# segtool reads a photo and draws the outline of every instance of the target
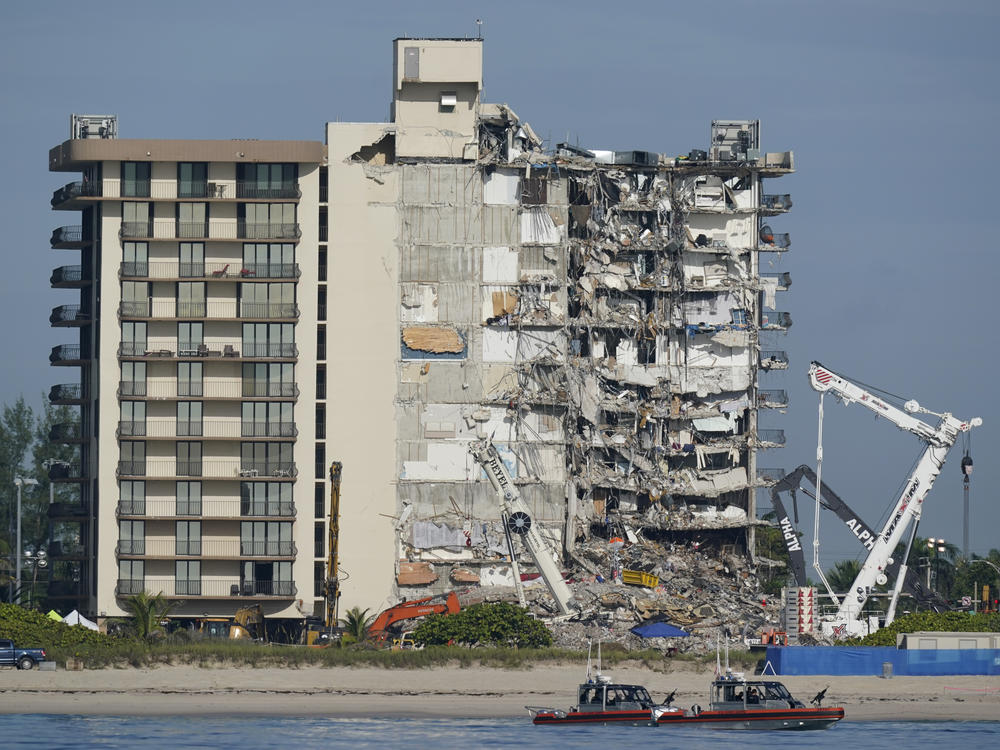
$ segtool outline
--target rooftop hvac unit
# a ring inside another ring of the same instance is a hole
[[[117,138],[117,115],[85,115],[71,114],[71,139],[112,139]]]
[[[711,128],[710,157],[712,161],[744,161],[759,158],[760,140],[760,127],[759,120],[713,120]],[[750,157],[752,153],[756,153],[754,157]]]
[[[658,163],[658,154],[654,152],[633,150],[629,151],[614,151],[614,164],[637,166],[656,166]]]

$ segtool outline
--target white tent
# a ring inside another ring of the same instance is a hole
[[[75,609],[61,620],[68,625],[80,625],[94,631],[99,630],[98,625],[83,616]]]

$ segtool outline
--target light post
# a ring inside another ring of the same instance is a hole
[[[940,594],[939,574],[940,566],[939,562],[941,553],[947,550],[944,538],[928,538],[927,545],[933,557],[934,577],[935,584],[934,589]],[[928,585],[930,585],[930,569],[928,572]]]
[[[20,592],[22,565],[21,514],[22,488],[25,486],[32,486],[37,485],[37,481],[30,478],[24,478],[19,476],[15,478],[14,483],[17,488],[16,529],[16,545],[15,549],[16,565],[15,584],[17,591],[17,603],[20,603]],[[14,603],[14,592],[12,589],[10,600]]]
[[[29,595],[29,608],[34,607],[34,595],[36,590],[38,569],[45,569],[48,565],[47,554],[44,549],[40,549],[33,553],[25,553],[24,557],[24,561],[33,567],[32,586]]]

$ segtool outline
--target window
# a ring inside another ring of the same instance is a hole
[[[128,515],[145,515],[145,482],[140,480],[124,480],[120,482],[119,490],[119,512]]]
[[[297,316],[297,308],[295,304],[295,283],[276,282],[278,283],[239,283],[240,317],[271,318],[288,318]]]
[[[148,260],[148,243],[144,242],[122,242],[123,253],[122,276],[126,277],[135,276],[141,277],[149,275]]]
[[[145,522],[140,520],[121,520],[119,523],[119,554],[128,555],[145,555],[145,538],[144,534]]]
[[[237,164],[237,198],[256,199],[283,198],[298,197],[299,193],[296,185],[297,175],[297,164],[291,163],[260,163],[256,164]]]
[[[122,220],[121,233],[122,237],[153,237],[153,229],[151,204],[146,202],[122,202]]]
[[[252,476],[290,477],[295,475],[295,466],[293,462],[293,443],[243,442],[241,446],[241,476]]]
[[[202,476],[202,444],[199,442],[178,442],[176,446],[176,474],[179,476]]]
[[[120,418],[118,428],[118,435],[126,437],[135,436],[146,436],[146,403],[142,401],[121,401],[120,406]]]
[[[117,593],[120,595],[131,595],[141,593],[144,589],[144,561],[140,560],[119,560],[119,574],[118,589]]]
[[[293,554],[292,535],[292,523],[288,522],[264,521],[242,521],[241,526],[241,554],[251,556],[289,556]]]
[[[247,239],[295,239],[298,235],[298,228],[296,222],[296,205],[292,203],[249,203],[239,205],[238,214],[240,237]]]
[[[121,375],[119,387],[119,395],[124,396],[143,396],[147,395],[146,379],[146,362],[121,362]]]
[[[748,317],[747,310],[743,309],[731,309],[733,326],[744,327],[748,325]]]
[[[244,357],[284,357],[288,358],[297,356],[294,333],[295,325],[290,323],[244,323],[242,344]]]
[[[244,363],[242,367],[242,396],[247,397],[297,397],[297,390],[294,378],[294,363]]]
[[[180,362],[177,367],[177,395],[180,397],[200,397],[204,395],[203,390],[203,364],[199,362]]]
[[[143,322],[132,322],[124,321],[121,323],[122,335],[121,353],[125,356],[143,356],[147,350],[147,323]]]
[[[176,540],[176,554],[195,556],[201,555],[201,521],[177,521],[175,534]]]
[[[176,514],[198,516],[202,515],[202,489],[201,482],[197,481],[178,481],[176,484]]]
[[[243,262],[240,275],[245,278],[249,277],[272,278],[296,278],[295,252],[293,243],[244,243],[243,248]]]
[[[292,500],[292,485],[288,483],[260,482],[241,482],[241,516],[276,516],[289,517],[294,515],[294,506]]]
[[[121,197],[150,197],[150,174],[151,164],[147,162],[121,162]]]
[[[175,562],[175,595],[183,595],[196,596],[201,595],[200,566],[200,561],[193,561],[179,560]]]
[[[294,437],[296,433],[293,412],[293,402],[243,402],[242,407],[242,437]]]
[[[136,441],[120,441],[120,450],[119,473],[123,475],[141,476],[145,474],[145,443]]]
[[[192,402],[184,401],[177,402],[176,427],[176,434],[178,437],[203,436],[203,403],[196,401]]]
[[[185,163],[178,163],[178,188],[177,192],[178,198],[197,198],[210,197],[207,193],[207,163]]]
[[[179,245],[179,271],[178,275],[181,277],[202,277],[205,275],[204,252],[204,243],[181,242]]]
[[[208,236],[208,208],[206,203],[177,203],[177,231],[176,236],[180,238],[200,238]]]
[[[205,317],[207,313],[206,306],[206,287],[205,282],[177,282],[176,317]]]
[[[149,317],[151,313],[151,307],[149,283],[144,281],[121,281],[122,300],[120,309],[122,317]]]
[[[178,352],[179,356],[186,356],[197,355],[200,349],[204,346],[203,335],[204,324],[199,322],[193,322],[191,323],[178,323]]]

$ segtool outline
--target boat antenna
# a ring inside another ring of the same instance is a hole
[[[597,674],[600,678],[602,667],[601,646],[601,642],[599,639],[598,644],[598,653],[597,670]]]
[[[587,673],[587,682],[589,683],[593,682],[592,675],[592,661],[591,657],[592,647],[592,639],[588,643],[588,650]]]
[[[717,658],[716,671],[716,677],[721,677],[722,675],[720,659],[720,635],[717,631],[717,643],[716,654]]]

